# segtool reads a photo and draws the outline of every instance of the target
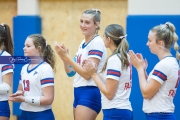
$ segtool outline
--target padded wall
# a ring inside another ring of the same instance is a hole
[[[14,56],[23,56],[24,54],[23,50],[25,39],[26,41],[27,36],[29,36],[31,34],[41,34],[41,18],[38,16],[15,16],[13,19],[13,37],[15,49],[14,52]],[[20,75],[21,69],[23,65],[24,64],[15,64],[14,74],[13,87],[13,93],[16,92],[18,87]],[[13,103],[13,115],[15,115],[20,116],[21,112],[21,110],[19,108],[20,103]]]
[[[163,24],[168,21],[173,23],[174,24],[176,28],[176,32],[180,39],[180,15],[164,15],[166,16],[160,15],[162,16],[154,15],[138,15],[140,16],[134,15],[128,15],[127,18],[126,28],[128,36],[127,35],[127,40],[128,40],[130,45],[130,49],[134,50],[137,53],[142,53],[145,59],[146,58],[148,61],[148,67],[147,71],[148,73],[152,70],[155,65],[159,60],[158,60],[157,56],[150,53],[149,49],[146,45],[148,39],[147,38],[149,30],[153,27],[160,24]],[[145,115],[142,110],[143,99],[140,91],[137,72],[133,67],[133,74],[132,91],[130,101],[131,99],[133,110],[134,116],[134,120],[146,120],[145,117]],[[179,103],[180,97],[180,86],[177,91],[176,95],[174,99],[175,109],[175,114],[177,118],[177,120],[180,120],[180,101]],[[174,49],[171,49],[171,50],[174,56],[175,54],[175,53]],[[177,43],[180,44],[180,42]]]

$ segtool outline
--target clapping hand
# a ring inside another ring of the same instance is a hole
[[[88,59],[86,60],[84,60],[82,64],[83,69],[85,69],[90,76],[91,76],[96,73],[97,73],[97,67],[96,62],[95,64],[92,60]]]
[[[8,100],[15,102],[25,102],[24,93],[24,91],[19,91],[9,96]]]
[[[131,63],[132,63],[135,68],[137,69],[144,68],[142,69],[147,68],[147,65],[144,59],[143,58],[142,54],[138,54],[140,53],[136,54],[131,50],[129,50],[128,55],[129,53]]]
[[[65,57],[68,55],[69,55],[69,49],[66,48],[64,44],[60,45],[56,42],[55,43],[55,50],[56,52],[64,62]]]

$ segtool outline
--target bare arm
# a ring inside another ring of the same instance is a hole
[[[100,90],[109,100],[112,100],[113,99],[117,89],[119,82],[119,81],[111,79],[110,78],[106,79],[106,84],[104,83],[100,76],[96,73],[95,72],[92,76],[92,80],[93,79]]]
[[[136,69],[137,69],[139,81],[140,87],[142,94],[145,99],[149,99],[153,97],[157,92],[161,86],[161,84],[157,81],[153,79],[150,79],[147,83],[147,73],[145,72],[144,65],[144,60],[141,54],[135,55],[133,51],[131,49],[128,54],[130,55],[131,62]]]
[[[70,64],[77,73],[87,80],[89,80],[91,77],[87,72],[86,70],[81,67],[83,66],[81,66],[75,62],[68,56],[66,59],[66,62]],[[99,59],[95,58],[88,58],[98,65],[100,61]]]
[[[43,91],[43,96],[41,96],[40,101],[40,105],[51,105],[54,99],[54,86],[47,86],[49,87],[45,87],[41,90]]]
[[[150,79],[148,83],[146,80],[146,75],[144,71],[144,69],[137,69],[138,73],[139,81],[141,92],[143,96],[145,99],[149,99],[153,97],[157,92],[160,88],[161,86],[161,84],[157,81],[153,79]]]
[[[54,99],[54,86],[48,86],[43,88],[42,87],[43,95],[44,96],[40,96],[40,105],[51,105]],[[24,91],[23,92],[21,84],[19,84],[18,91],[16,93],[9,96],[9,100],[10,100],[14,102],[25,102]],[[32,98],[35,96],[28,96],[29,98],[33,97]]]
[[[12,83],[13,73],[11,72],[9,73],[8,73],[2,76],[3,82],[7,83],[10,87]]]
[[[55,45],[55,49],[60,58],[64,60],[62,61],[65,61],[66,64],[64,64],[65,66],[66,71],[70,71],[70,68],[69,70],[68,65],[72,66],[73,70],[74,70],[80,75],[87,80],[89,80],[91,78],[89,74],[88,75],[87,71],[82,68],[81,65],[80,65],[73,61],[75,60],[71,59],[67,51],[67,50],[64,45],[60,46],[59,45]],[[96,63],[98,65],[100,61],[99,59],[95,58],[88,58],[90,59]]]

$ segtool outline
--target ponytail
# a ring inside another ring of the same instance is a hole
[[[49,63],[51,67],[52,67],[54,71],[56,71],[55,66],[55,56],[54,52],[51,47],[51,46],[47,44],[44,50],[44,60],[48,63]]]
[[[10,27],[6,24],[1,24],[0,27],[0,45],[2,48],[2,44],[4,48],[2,49],[5,50],[12,55],[14,54],[14,48],[12,39],[10,31]]]
[[[29,36],[28,37],[28,38],[32,38],[33,40],[34,46],[35,44],[35,46],[37,50],[40,45],[41,50],[40,48],[40,53],[43,57],[44,61],[46,61],[49,65],[50,63],[50,65],[54,71],[55,72],[56,72],[55,65],[55,56],[54,52],[49,44],[47,44],[47,42],[43,36],[39,34],[33,34]]]

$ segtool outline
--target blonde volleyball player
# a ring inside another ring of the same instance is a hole
[[[80,26],[82,33],[85,37],[85,38],[81,43],[79,47],[75,57],[75,61],[73,61],[68,54],[68,50],[64,45],[60,45],[56,44],[55,47],[57,53],[60,57],[63,60],[65,69],[68,76],[74,76],[75,74],[74,85],[73,83],[74,89],[74,105],[73,103],[74,111],[74,119],[77,120],[95,120],[97,116],[101,109],[101,97],[99,89],[91,78],[91,76],[81,67],[83,60],[88,59],[90,59],[95,62],[98,66],[98,72],[100,72],[101,71],[106,59],[106,49],[103,42],[102,38],[98,35],[98,31],[100,28],[100,11],[96,9],[90,9],[83,12],[80,19]]]
[[[1,75],[0,80],[0,120],[9,120],[10,116],[10,110],[8,100],[8,96],[10,88],[12,82],[13,74],[13,66],[12,64],[8,64],[0,63],[0,70],[1,68],[0,77]],[[0,24],[0,56],[1,62],[4,59],[3,56],[9,56],[13,55],[13,53],[14,49],[12,40],[9,26],[6,24]]]
[[[146,79],[146,74],[145,70],[146,66],[144,63],[143,56],[140,54],[135,54],[131,49],[129,52],[130,57],[133,65],[137,70],[138,73],[141,92],[144,98],[143,106],[143,110],[146,114],[147,120],[176,120],[176,118],[174,115],[174,106],[173,101],[177,88],[179,81],[179,65],[175,57],[174,58],[170,52],[170,49],[174,42],[174,48],[176,51],[176,55],[177,59],[180,59],[180,56],[178,52],[178,45],[177,43],[178,37],[175,32],[175,27],[172,23],[168,22],[167,23],[153,27],[149,32],[147,45],[152,53],[158,56],[159,60],[160,60],[154,67],[147,78]]]
[[[129,59],[127,52],[129,46],[127,41],[125,37],[126,37],[123,27],[117,24],[110,24],[112,25],[108,25],[105,29],[104,36],[104,43],[106,47],[110,49],[112,53],[106,61],[106,62],[102,70],[102,74],[98,74],[97,71],[97,66],[93,61],[89,60],[85,60],[83,63],[83,67],[88,73],[95,82],[98,87],[102,93],[102,104],[103,116],[103,120],[133,120],[133,117],[131,103],[129,100],[130,94],[131,93],[132,77],[131,64],[130,66],[128,57]]]
[[[54,97],[54,75],[53,70],[55,67],[55,62],[54,53],[50,45],[48,45],[44,37],[40,35],[36,34],[35,34],[28,36],[25,42],[23,50],[24,50],[24,56],[29,56],[29,57],[33,56],[33,59],[38,59],[39,63],[31,63],[27,64],[22,67],[20,80],[18,90],[17,92],[9,97],[9,101],[10,100],[14,102],[22,102],[20,106],[21,111],[22,109],[22,113],[20,119],[21,120],[53,120],[55,119],[53,113],[51,109],[51,105],[53,101]]]

